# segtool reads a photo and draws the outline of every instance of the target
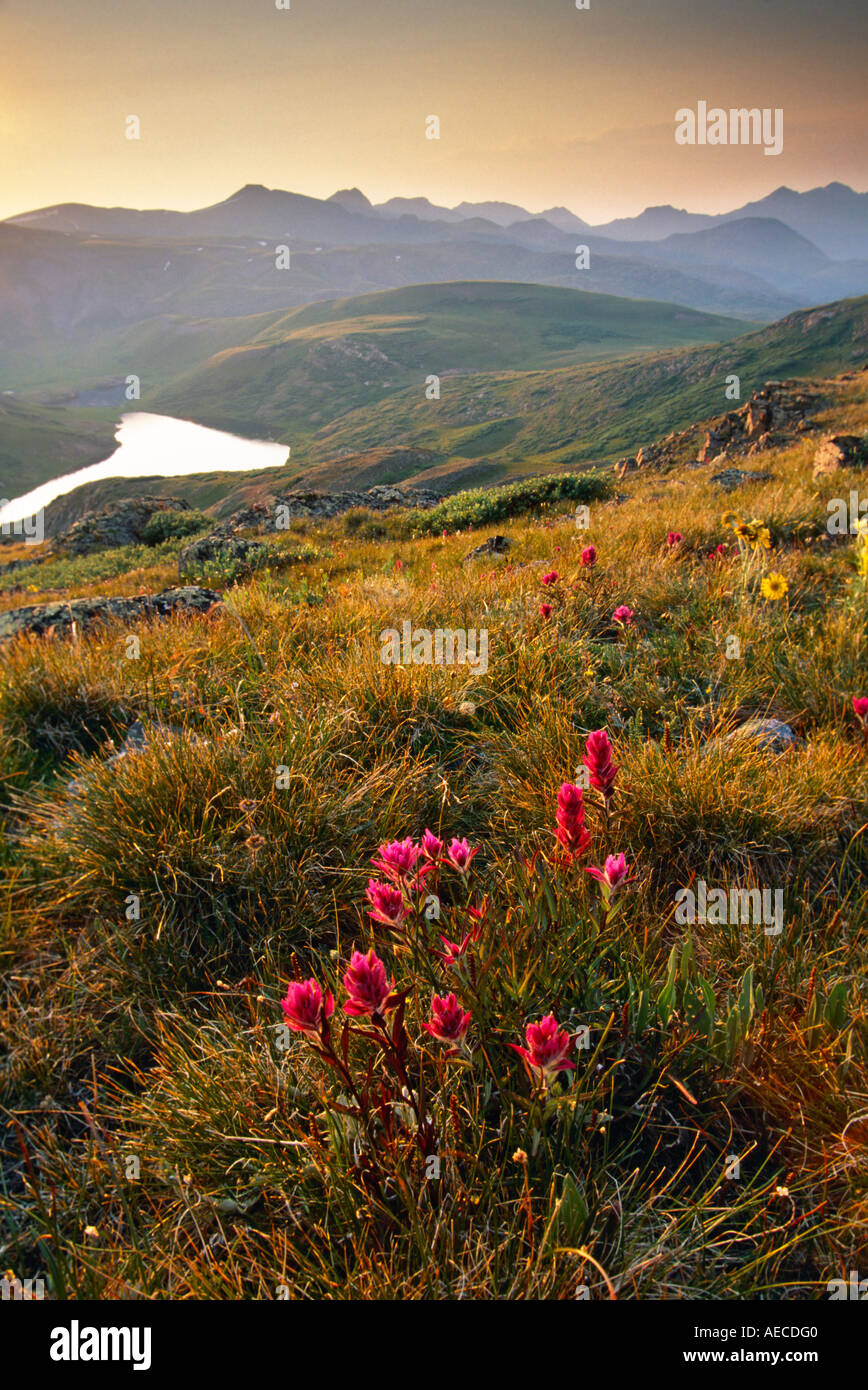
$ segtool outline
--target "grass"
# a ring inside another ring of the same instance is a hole
[[[850,704],[866,691],[866,595],[852,538],[826,539],[826,497],[811,480],[812,445],[806,440],[763,461],[773,478],[724,498],[701,469],[627,478],[622,498],[590,497],[590,528],[578,530],[569,487],[496,520],[514,544],[506,558],[463,559],[488,533],[470,528],[479,499],[452,499],[447,527],[412,535],[418,516],[386,516],[375,540],[360,515],[296,524],[274,544],[310,557],[232,585],[223,613],[142,625],[140,659],[127,660],[124,629],[68,641],[18,641],[5,649],[0,681],[6,835],[0,903],[4,1137],[0,1209],[5,1266],[46,1280],[51,1298],[365,1298],[815,1299],[866,1258],[868,746]],[[371,926],[365,892],[378,846],[428,828],[479,849],[465,875],[445,863],[408,892],[402,932]],[[591,847],[576,863],[563,862],[554,838],[557,789],[578,777],[590,729],[608,728],[618,769],[610,810],[593,789],[584,794]],[[487,628],[489,668],[382,665],[380,633],[409,619],[415,628]],[[780,890],[785,930],[768,935],[758,923],[679,922],[676,896],[704,879],[710,887]],[[352,951],[375,948],[405,999],[386,1033],[371,1018],[346,1019],[343,979]],[[512,1048],[549,1011],[573,1037],[573,1069],[541,1087]],[[336,998],[328,1039],[287,1029],[280,1005],[291,982],[313,977]],[[433,995],[452,991],[474,1017],[458,1056],[424,1030]],[[786,719],[798,742],[779,756],[726,736],[754,715]],[[747,568],[721,515],[731,509],[769,525],[771,546]],[[847,433],[864,424],[866,376],[843,385],[826,424]],[[169,566],[153,549],[137,573],[100,577],[103,593],[165,586]],[[609,905],[584,867],[622,850],[634,876]],[[150,730],[144,750],[111,760],[136,717]],[[471,933],[467,954],[448,970],[435,952]],[[785,599],[762,598],[761,570],[787,578]],[[864,478],[844,473],[831,488],[845,498]],[[97,582],[92,571],[74,572],[71,591]],[[626,628],[611,620],[621,603],[636,613]],[[599,554],[593,569],[579,563],[589,542]]]

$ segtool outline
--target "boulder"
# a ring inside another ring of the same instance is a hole
[[[83,555],[102,549],[116,548],[141,542],[145,527],[153,514],[163,511],[190,511],[189,505],[184,499],[158,496],[144,496],[120,500],[99,511],[87,513],[54,539],[56,547],[73,556]]]
[[[813,478],[817,478],[836,472],[841,469],[864,467],[868,458],[868,446],[864,437],[853,435],[829,435],[821,441],[814,458]]]
[[[16,608],[0,613],[0,642],[22,634],[42,635],[68,635],[74,630],[83,632],[113,621],[133,623],[155,617],[164,617],[174,613],[206,613],[222,601],[219,592],[194,586],[186,586],[164,591],[157,595],[141,595],[124,598],[85,598]]]
[[[727,468],[712,476],[711,481],[715,482],[724,492],[731,492],[748,483],[767,481],[771,480],[773,475],[766,472],[739,469],[735,468]]]
[[[181,578],[202,574],[208,565],[225,566],[235,566],[238,574],[249,574],[262,565],[268,553],[268,548],[262,543],[216,532],[212,535],[195,540],[181,550],[178,555],[178,571]]]
[[[725,742],[731,744],[752,743],[762,750],[778,754],[799,746],[800,741],[790,726],[782,721],[772,718],[753,718],[726,735]]]
[[[147,727],[137,718],[127,731],[122,746],[105,760],[105,766],[116,765],[125,759],[145,752],[151,747],[160,743],[165,744],[181,739],[203,746],[208,742],[199,735],[180,727],[168,725],[158,720],[150,721]],[[69,792],[79,795],[87,793],[91,777],[87,775],[72,780],[66,785]],[[112,739],[109,746],[114,746]]]
[[[468,553],[464,558],[464,562],[480,558],[505,555],[512,546],[512,541],[508,538],[501,535],[494,535]]]

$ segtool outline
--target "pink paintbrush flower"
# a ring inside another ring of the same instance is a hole
[[[421,849],[423,857],[432,863],[437,862],[443,854],[444,846],[444,842],[426,828],[421,838]]]
[[[625,605],[621,605],[614,610],[612,617],[614,621],[624,626],[631,625],[635,616],[634,610]]]
[[[563,783],[558,792],[556,817],[558,842],[571,856],[583,853],[590,843],[591,837],[585,826],[585,810],[582,790],[574,784]]]
[[[324,997],[320,986],[315,979],[311,978],[303,982],[296,982],[289,985],[286,997],[280,1002],[289,1027],[293,1030],[311,1036],[319,1036],[324,1023],[330,1018],[334,1010],[334,1001],[332,993],[327,991]]]
[[[547,586],[552,585],[558,582],[559,576],[558,572],[553,570],[543,575],[542,580],[542,585]]]
[[[630,880],[629,866],[623,853],[615,856],[611,855],[606,858],[604,868],[588,867],[586,871],[605,886],[612,895]]]
[[[667,536],[667,546],[672,548],[682,543],[683,537],[681,533],[674,531],[670,531]]]
[[[868,731],[868,697],[853,697],[852,704],[854,712],[864,728]]]
[[[454,836],[446,852],[446,858],[451,865],[464,875],[468,872],[473,857],[480,851],[476,848],[471,849],[466,838],[460,840]]]
[[[552,604],[544,603],[540,605],[539,612],[544,620],[548,620],[550,618],[552,611]]]
[[[385,1013],[398,1000],[392,993],[393,983],[388,979],[384,965],[372,948],[367,954],[353,952],[350,964],[344,976],[343,981],[347,994],[344,1010],[347,1015],[356,1016]]]
[[[597,552],[595,546],[591,545],[582,549],[581,556],[581,565],[586,568],[591,568],[597,563]]]
[[[583,762],[588,772],[590,785],[603,793],[607,800],[611,797],[618,770],[612,759],[612,749],[607,731],[603,729],[591,732],[587,737],[585,755]]]
[[[566,1030],[561,1030],[553,1014],[549,1014],[537,1023],[528,1024],[525,1035],[527,1047],[522,1047],[516,1044],[509,1045],[521,1055],[532,1074],[538,1080],[546,1083],[563,1070],[574,1070],[576,1065],[569,1060],[572,1041]]]
[[[431,1018],[422,1025],[430,1035],[439,1041],[455,1046],[462,1043],[472,1020],[471,1012],[464,1012],[454,993],[443,996],[432,995]]]
[[[410,836],[401,841],[397,841],[381,845],[378,851],[379,857],[372,860],[373,865],[391,879],[398,882],[411,876],[422,853],[422,848],[416,844]]]
[[[405,905],[401,891],[392,885],[381,883],[370,878],[365,891],[371,905],[370,915],[374,921],[396,930],[400,929],[410,909]]]
[[[441,935],[440,939],[444,949],[433,953],[442,960],[447,969],[456,965],[466,954],[472,936],[468,932],[460,943],[453,942]]]

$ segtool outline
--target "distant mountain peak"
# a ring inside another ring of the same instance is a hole
[[[358,188],[338,190],[326,201],[338,204],[351,212],[373,212],[373,206],[369,200]]]

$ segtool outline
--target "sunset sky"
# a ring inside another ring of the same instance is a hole
[[[441,204],[502,198],[536,210],[563,204],[593,223],[665,202],[703,212],[725,211],[784,184],[803,190],[836,179],[868,189],[868,31],[864,0],[598,0],[583,12],[570,0],[293,0],[290,11],[277,10],[273,0],[0,0],[0,217],[61,201],[189,209],[218,201],[250,182],[321,196],[356,185],[374,201],[422,194]],[[784,152],[773,158],[754,147],[679,147],[674,141],[675,111],[703,100],[712,105],[784,108]],[[126,140],[123,125],[130,114],[141,118],[141,141]],[[441,140],[425,140],[425,118],[435,113],[441,119]]]

